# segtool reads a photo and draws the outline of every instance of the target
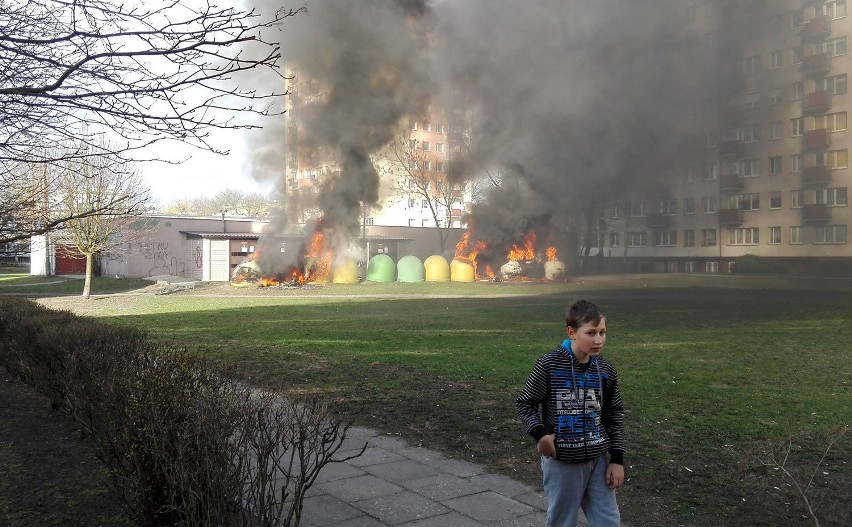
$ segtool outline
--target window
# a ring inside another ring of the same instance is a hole
[[[431,162],[427,160],[421,162],[422,169],[425,171],[430,171],[431,169]]]
[[[803,208],[804,204],[804,190],[795,190],[791,192],[791,208]]]
[[[828,16],[833,19],[842,18],[846,16],[846,4],[845,0],[837,1],[828,2],[822,6],[821,13]],[[818,7],[817,13],[820,12]]]
[[[847,94],[847,74],[842,74],[840,75],[830,76],[823,79],[822,89],[833,95]]]
[[[742,59],[741,68],[742,73],[747,75],[757,73],[760,68],[760,55],[753,55]]]
[[[778,175],[782,173],[783,169],[782,156],[772,156],[768,158],[769,162],[769,175]]]
[[[791,136],[795,137],[803,135],[804,131],[804,119],[801,117],[797,118],[791,119]]]
[[[793,28],[797,28],[801,26],[805,23],[805,16],[804,9],[796,9],[791,14],[791,20]]]
[[[832,188],[820,189],[815,191],[815,204],[824,204],[832,207],[845,206],[848,204],[847,187],[839,187],[837,188]]]
[[[750,228],[745,228],[729,229],[729,245],[755,245],[759,244],[759,229],[755,227]]]
[[[801,154],[792,154],[790,157],[791,172],[797,173],[802,171],[802,158]]]
[[[697,179],[697,173],[698,171],[696,167],[687,167],[686,172],[686,182],[688,183],[692,183],[696,181]]]
[[[847,225],[826,225],[824,226],[816,226],[814,232],[814,244],[843,244],[847,243]]]
[[[781,50],[777,50],[769,53],[769,63],[768,67],[771,71],[771,69],[777,69],[781,67],[782,63],[782,54]]]
[[[776,105],[782,102],[783,98],[782,97],[782,90],[779,88],[775,88],[770,91],[768,100],[770,105]]]
[[[436,172],[441,173],[445,172],[444,171],[444,163],[442,162],[436,162],[436,166],[435,168]]]
[[[660,202],[660,212],[664,215],[677,215],[677,203],[676,199],[667,199]]]
[[[747,193],[749,194],[734,195],[729,198],[728,203],[729,208],[747,211],[759,210],[759,194],[755,193]]]
[[[715,213],[717,209],[716,204],[716,196],[709,196],[707,197],[702,197],[702,209],[705,214]]]
[[[793,83],[792,87],[793,91],[793,100],[799,100],[804,97],[804,81],[798,81],[800,82]]]
[[[790,244],[798,245],[803,244],[803,228],[800,226],[790,226]]]
[[[677,235],[676,231],[654,231],[654,242],[655,246],[677,246]]]
[[[416,203],[416,201],[414,198],[410,198],[408,203],[408,207],[410,208],[414,208]]]
[[[742,173],[743,177],[756,177],[760,175],[760,159],[748,159],[750,160],[745,160],[743,165],[744,169]]]
[[[770,192],[770,200],[769,209],[778,209],[782,208],[782,192]]]
[[[430,220],[426,219],[422,219],[421,222],[421,226],[423,227],[427,227],[430,222]]]
[[[416,121],[410,121],[409,124],[410,129],[412,130],[416,130],[418,129],[418,125]]]
[[[612,205],[610,209],[610,215],[612,219],[618,219],[622,217],[622,205],[617,203],[617,204]]]
[[[804,61],[804,50],[803,46],[799,45],[792,48],[790,53],[791,59],[791,64],[798,64]]]
[[[413,189],[416,188],[416,183],[414,179],[409,179],[408,182],[408,187],[409,189]]]
[[[702,246],[716,246],[717,242],[716,238],[717,233],[715,229],[702,229]]]
[[[374,225],[374,218],[372,217],[366,217],[364,221],[364,225],[366,225],[370,226]]]
[[[709,163],[704,165],[704,169],[703,178],[704,181],[716,181],[718,178],[718,165],[715,163]]]
[[[421,147],[423,151],[430,151],[431,149],[431,143],[427,141],[423,141],[421,144]]]
[[[769,244],[774,245],[781,244],[782,240],[781,239],[781,226],[773,226],[769,228]]]
[[[842,131],[847,129],[847,112],[840,112],[816,117],[813,118],[814,125],[813,130],[825,129],[831,132]]]
[[[728,160],[724,162],[724,175],[740,175],[744,174],[745,170],[745,161],[739,160]]]
[[[616,232],[610,232],[609,235],[609,243],[610,247],[620,247],[620,233]]]
[[[412,227],[417,225],[416,224],[417,220],[413,218],[409,218],[408,222],[408,226]]]
[[[769,139],[773,140],[776,139],[781,139],[783,136],[783,123],[780,121],[774,121],[769,124]]]
[[[425,123],[423,126],[423,130],[428,132],[431,131],[431,124],[429,123]]]
[[[847,52],[847,41],[846,37],[838,37],[840,38],[831,39],[815,45],[815,53],[825,53],[830,57],[845,55]]]
[[[421,204],[421,208],[425,209],[429,208],[429,203],[427,199],[422,199]]]
[[[629,232],[628,235],[628,247],[644,247],[647,245],[645,232]]]
[[[717,261],[707,261],[709,262],[705,262],[705,273],[718,273],[719,271],[719,262]]]
[[[444,144],[442,143],[436,143],[436,152],[443,153],[444,151]]]
[[[417,168],[417,161],[413,159],[410,159],[409,162],[409,170],[416,170]],[[410,185],[409,188],[412,188]]]
[[[630,217],[644,217],[645,215],[644,205],[644,201],[631,201],[630,204]]]
[[[690,215],[695,213],[695,198],[684,198],[683,211],[685,215]]]
[[[818,152],[815,156],[817,166],[828,166],[834,169],[848,168],[848,150],[835,150],[837,151]]]
[[[694,247],[695,243],[695,231],[690,229],[683,231],[683,240],[684,238],[683,245],[685,247]]]

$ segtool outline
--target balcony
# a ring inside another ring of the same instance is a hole
[[[721,156],[730,157],[734,157],[743,156],[744,150],[742,142],[738,140],[734,140],[732,141],[727,141],[720,143],[719,147]]]
[[[825,204],[810,204],[808,205],[804,205],[803,210],[803,221],[812,222],[823,222],[831,220],[831,209]]]
[[[726,191],[736,191],[744,189],[744,182],[742,176],[738,174],[728,174],[720,176],[720,189]]]
[[[816,17],[808,21],[800,27],[801,38],[803,42],[818,42],[828,37],[831,33],[831,21],[828,15],[824,15],[822,16]]]
[[[803,185],[808,187],[823,186],[830,184],[832,179],[832,169],[828,166],[816,166],[804,168],[802,175],[802,181]]]
[[[816,150],[825,149],[831,146],[831,135],[827,129],[816,129],[818,130],[805,131],[803,138],[804,149]]]
[[[646,215],[646,221],[649,227],[656,228],[661,228],[667,226],[669,223],[669,217],[659,212],[653,212]]]
[[[827,91],[824,90],[806,94],[803,100],[803,111],[807,113],[823,113],[832,108],[832,99],[831,94]]]
[[[738,225],[742,224],[743,220],[743,211],[739,209],[719,209],[719,221],[721,225]]]
[[[824,52],[805,57],[801,65],[802,72],[807,75],[817,76],[818,75],[825,75],[831,71],[831,58]]]

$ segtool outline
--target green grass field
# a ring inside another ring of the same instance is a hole
[[[822,525],[849,525],[852,442],[848,433],[819,465],[826,438],[836,434],[836,427],[852,423],[852,308],[850,280],[784,279],[719,276],[647,275],[582,278],[567,284],[387,284],[329,285],[297,290],[262,290],[207,284],[190,291],[167,295],[137,294],[97,297],[87,302],[68,296],[43,297],[39,301],[49,306],[145,328],[160,342],[192,350],[230,367],[250,383],[330,398],[346,418],[402,437],[413,444],[436,448],[539,486],[537,461],[532,444],[515,421],[513,402],[536,358],[564,339],[563,312],[570,300],[583,297],[598,303],[607,315],[608,341],[604,354],[618,369],[627,410],[627,486],[620,492],[624,521],[630,525],[809,525],[803,501],[790,493],[792,483],[777,470],[749,471],[744,466],[764,460],[763,447],[792,436],[795,442],[786,466],[805,483],[818,466],[809,494]]]

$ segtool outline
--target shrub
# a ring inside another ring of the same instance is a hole
[[[316,401],[298,401],[273,392],[257,393],[207,362],[184,351],[154,346],[141,331],[110,326],[65,312],[50,311],[31,302],[0,298],[0,360],[15,376],[35,386],[77,422],[98,447],[98,454],[121,493],[129,516],[140,526],[253,526],[298,526],[305,494],[325,464],[344,460],[333,458],[345,440],[348,427],[334,419],[328,407]]]

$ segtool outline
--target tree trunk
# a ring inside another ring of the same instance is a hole
[[[86,255],[86,265],[84,285],[82,296],[85,300],[90,298],[91,285],[93,270],[93,255],[94,254],[90,253]]]

